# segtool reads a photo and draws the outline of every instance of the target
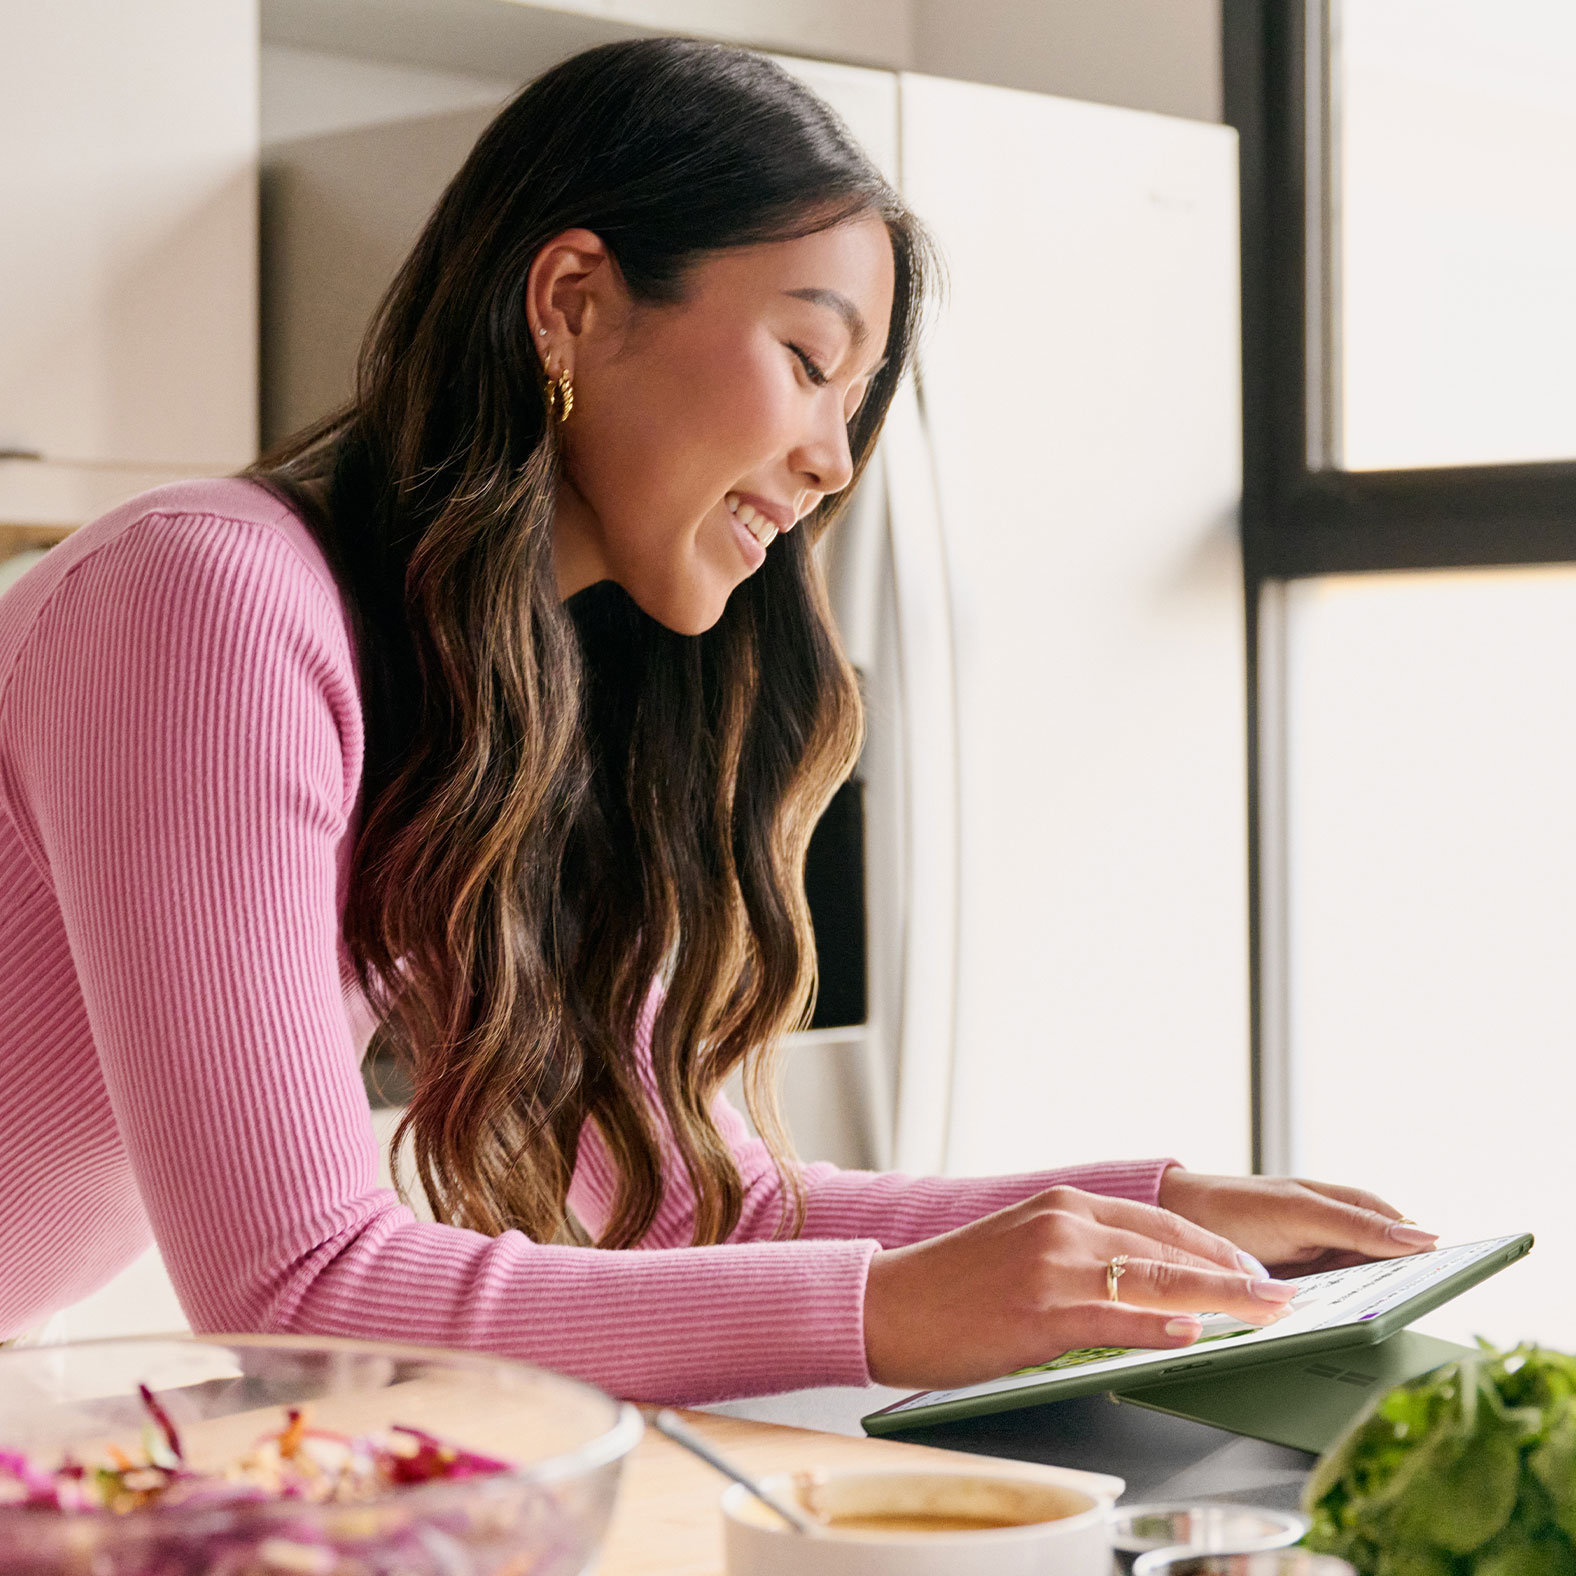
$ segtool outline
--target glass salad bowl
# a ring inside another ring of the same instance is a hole
[[[624,1459],[641,1437],[640,1415],[591,1387],[524,1364],[479,1355],[342,1340],[285,1337],[171,1336],[94,1341],[0,1352],[0,1576],[419,1576],[579,1576],[591,1567],[609,1522]]]

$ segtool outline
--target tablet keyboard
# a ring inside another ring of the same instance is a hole
[[[1338,1288],[1340,1295],[1332,1301],[1336,1307],[1356,1301],[1364,1308],[1351,1322],[1367,1322],[1417,1294],[1423,1284],[1445,1279],[1480,1255],[1485,1243],[1473,1243],[1300,1277],[1295,1280],[1300,1290],[1294,1306],[1326,1296]]]

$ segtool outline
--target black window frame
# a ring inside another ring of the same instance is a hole
[[[1242,549],[1246,614],[1253,1150],[1255,1171],[1266,1161],[1266,1080],[1280,1074],[1267,1066],[1267,1016],[1274,1016],[1283,982],[1267,978],[1267,933],[1274,932],[1277,870],[1267,868],[1265,828],[1281,785],[1265,781],[1266,738],[1282,738],[1285,718],[1266,714],[1261,694],[1261,615],[1265,591],[1289,580],[1331,574],[1576,563],[1576,460],[1346,472],[1326,461],[1333,403],[1324,374],[1332,294],[1325,233],[1330,150],[1328,37],[1331,0],[1221,0],[1223,119],[1238,132],[1240,165],[1243,435]]]
[[[1244,441],[1243,547],[1251,581],[1364,571],[1576,562],[1576,460],[1394,470],[1344,471],[1310,463],[1308,431],[1326,418],[1308,392],[1316,377],[1321,314],[1310,315],[1311,298],[1324,276],[1321,235],[1308,225],[1310,190],[1322,199],[1328,137],[1323,125],[1324,23],[1328,0],[1222,0],[1224,119],[1238,131],[1241,163]]]

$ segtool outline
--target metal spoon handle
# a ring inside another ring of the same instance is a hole
[[[659,1432],[745,1489],[801,1534],[812,1535],[817,1531],[817,1524],[799,1510],[787,1504],[713,1449],[683,1423],[672,1410],[662,1409],[647,1415],[651,1425]]]

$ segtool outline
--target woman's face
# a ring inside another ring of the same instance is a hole
[[[612,578],[651,616],[676,632],[698,634],[716,623],[732,590],[763,563],[774,539],[851,480],[847,426],[883,357],[894,292],[894,257],[885,223],[869,216],[794,240],[731,249],[695,266],[684,299],[678,306],[634,305],[601,239],[588,230],[565,231],[537,255],[528,284],[528,312],[539,352],[554,376],[567,365],[573,381],[573,409],[562,429],[566,474],[555,521],[554,549],[561,596]]]

